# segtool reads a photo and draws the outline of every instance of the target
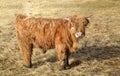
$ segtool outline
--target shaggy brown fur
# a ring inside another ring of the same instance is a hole
[[[85,35],[85,28],[86,26],[89,22],[87,18],[83,17],[79,17],[75,16],[64,19],[61,18],[57,19],[41,18],[37,18],[31,17],[31,18],[24,15],[19,14],[16,18],[16,25],[17,35],[21,52],[23,56],[24,64],[25,66],[30,67],[32,66],[31,62],[31,58],[32,54],[33,46],[36,46],[43,49],[45,52],[48,49],[52,48],[56,48],[57,54],[60,61],[60,63],[62,67],[62,69],[66,69],[69,68],[68,58],[71,53],[76,51],[77,49],[78,39],[83,36]],[[80,32],[81,32],[81,35],[77,37],[77,33]]]

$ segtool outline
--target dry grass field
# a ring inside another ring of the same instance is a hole
[[[14,28],[15,22],[15,14],[20,13],[23,8],[22,1],[23,0],[0,0],[0,76],[120,76],[120,0],[39,0],[39,5],[34,7],[38,8],[36,11],[40,13],[35,16],[46,17],[52,17],[50,18],[59,17],[64,17],[76,15],[82,15],[84,16],[93,15],[90,19],[89,17],[90,23],[86,30],[86,37],[84,37],[80,42],[80,46],[79,44],[80,49],[78,52],[74,53],[70,56],[70,63],[72,67],[71,69],[63,71],[59,71],[58,66],[58,62],[56,54],[54,49],[52,49],[48,50],[46,54],[43,54],[40,50],[40,49],[35,48],[33,54],[32,60],[33,66],[31,69],[23,67],[22,62],[22,60],[17,41],[15,27]],[[35,13],[35,11],[32,12]]]

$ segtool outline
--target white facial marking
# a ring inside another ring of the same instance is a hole
[[[76,28],[72,27],[70,28],[73,30]]]
[[[76,39],[77,38],[81,36],[82,34],[82,32],[78,32],[76,33],[75,34]]]

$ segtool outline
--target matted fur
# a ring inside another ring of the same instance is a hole
[[[21,52],[23,56],[24,64],[25,66],[30,67],[31,67],[31,59],[33,46],[36,46],[43,49],[43,51],[47,51],[45,50],[52,48],[56,48],[57,54],[60,61],[61,66],[65,69],[69,64],[68,61],[68,57],[71,53],[76,51],[77,49],[78,40],[80,37],[79,38],[76,38],[75,35],[77,32],[82,32],[82,36],[81,37],[83,36],[85,35],[85,28],[88,23],[89,23],[88,19],[84,17],[80,17],[76,16],[65,18],[67,19],[59,18],[57,19],[41,18],[28,17],[20,14],[16,16],[16,27],[17,35]]]

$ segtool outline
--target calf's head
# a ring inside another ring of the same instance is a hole
[[[82,17],[74,16],[70,18],[71,22],[70,28],[70,32],[77,38],[81,38],[85,36],[85,29],[89,22],[89,21],[86,17]]]

